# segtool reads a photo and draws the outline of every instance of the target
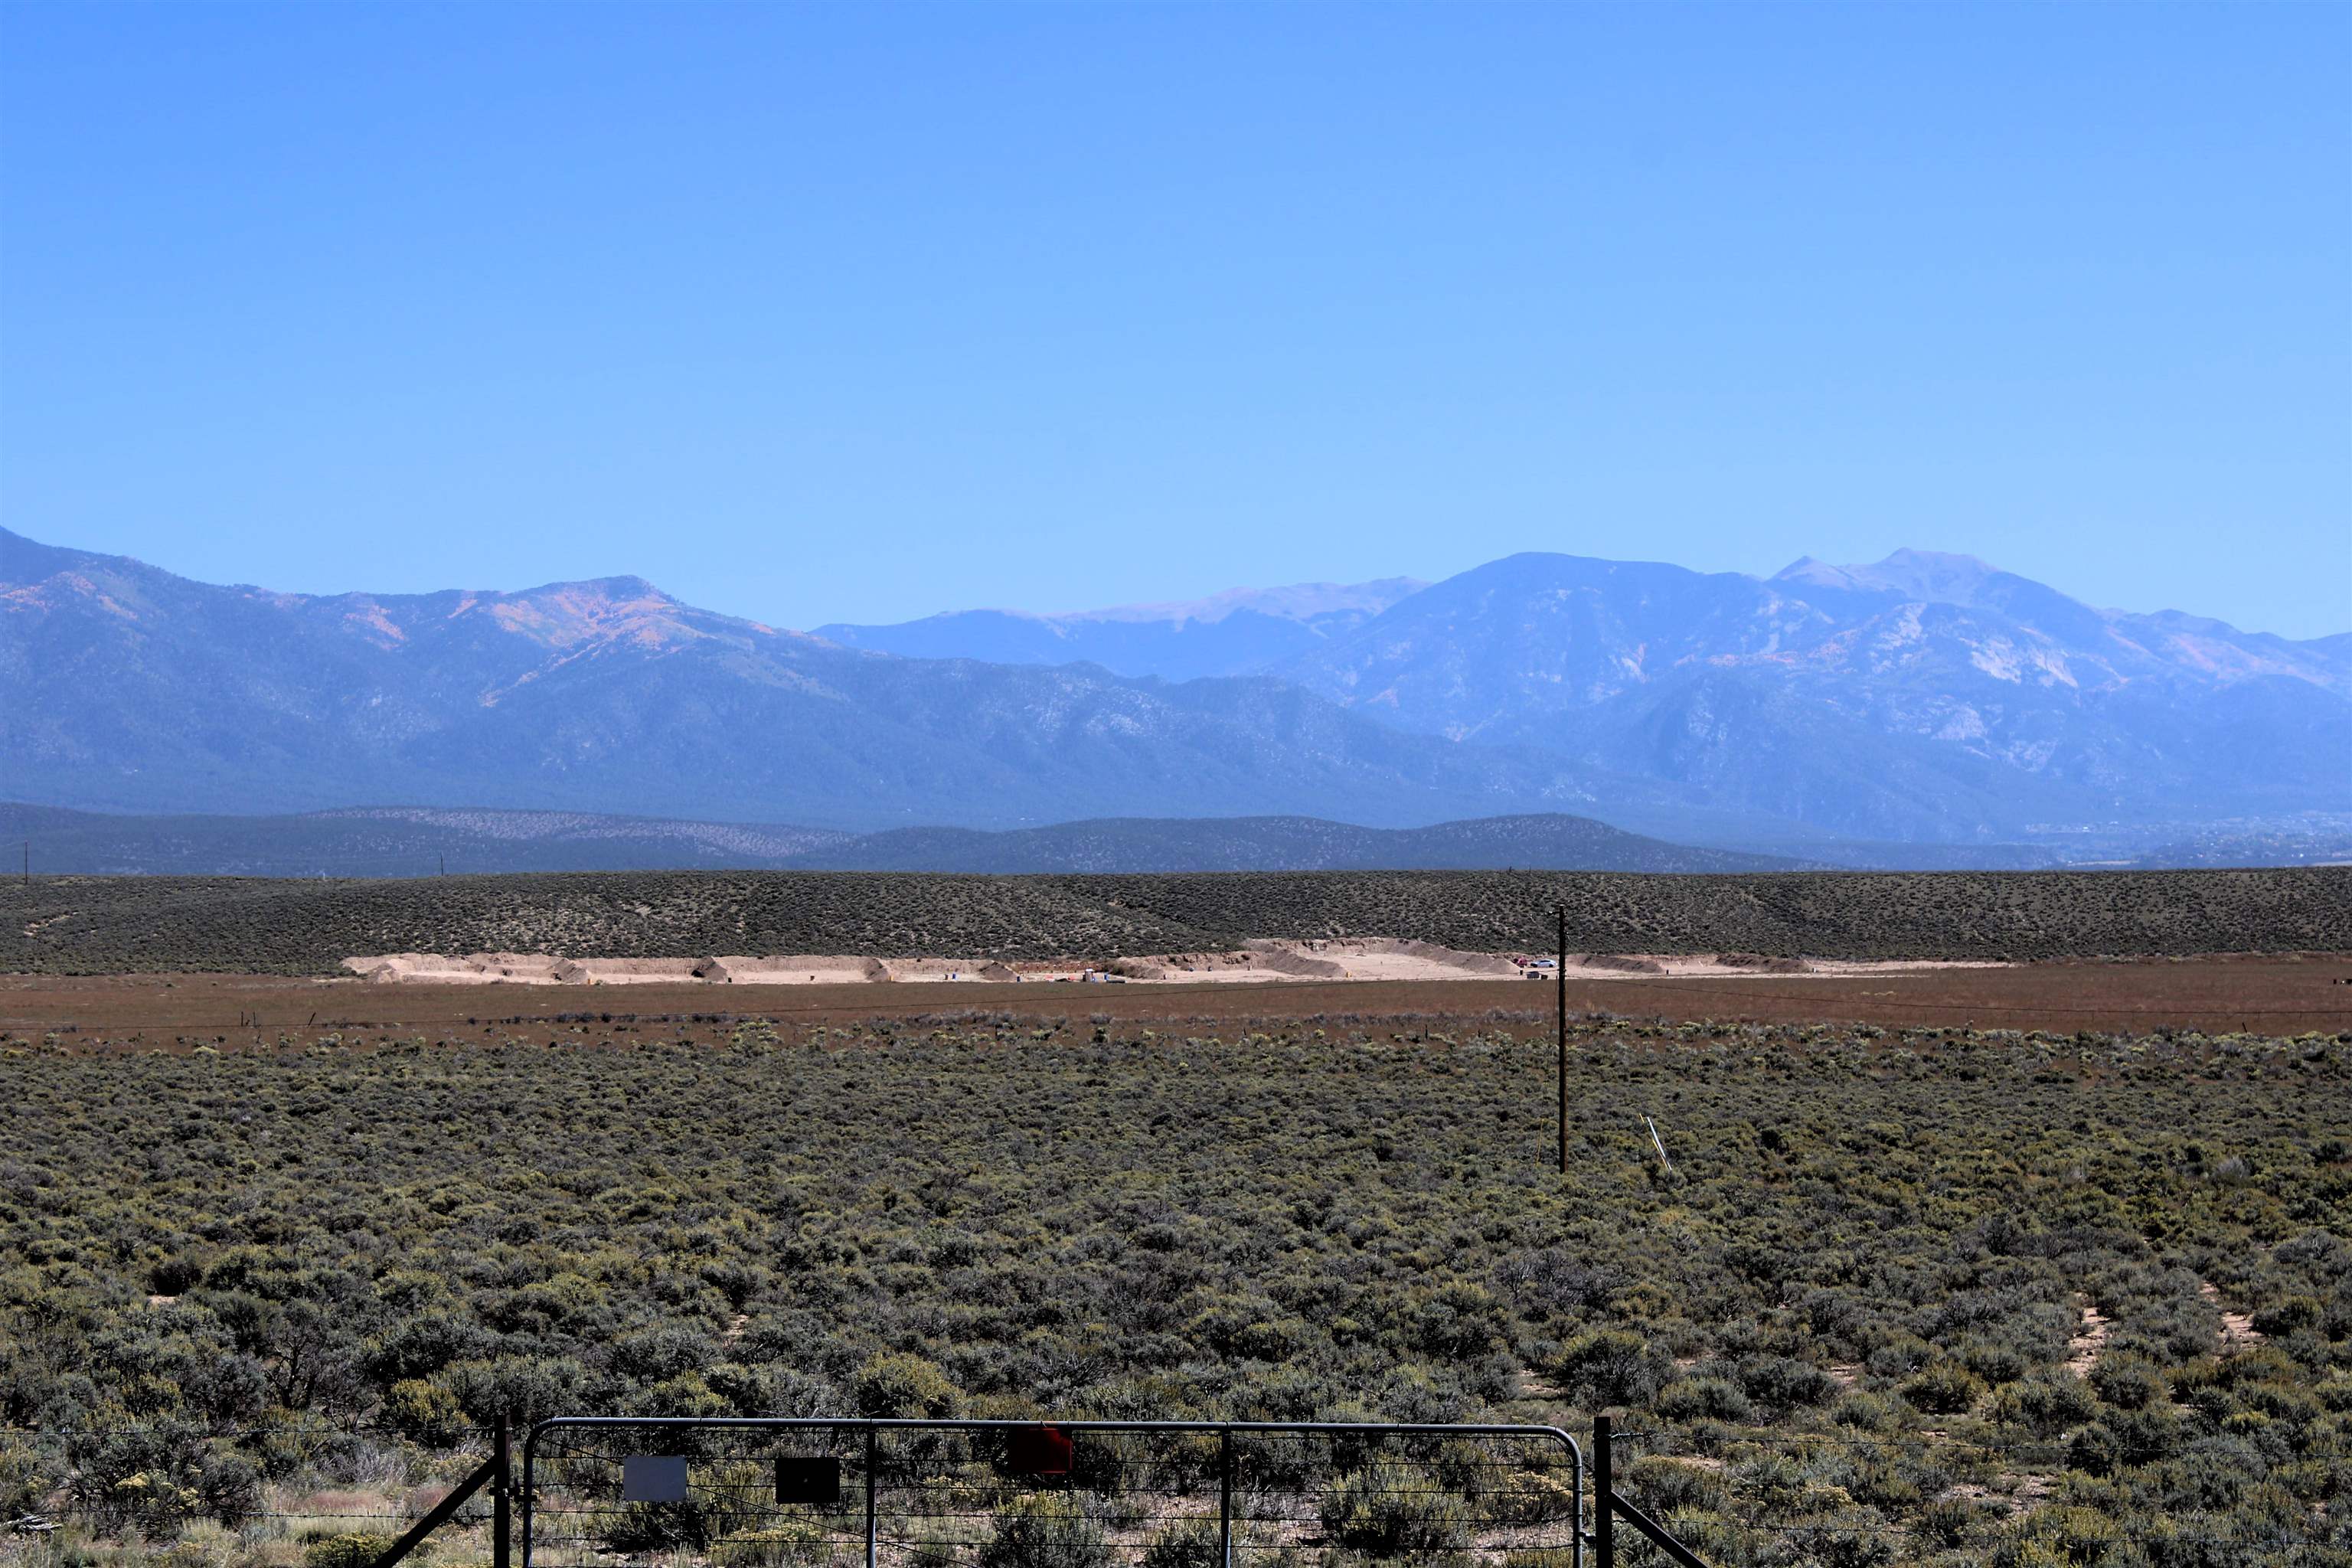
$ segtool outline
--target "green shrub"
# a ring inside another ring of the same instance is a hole
[[[904,1353],[882,1353],[869,1358],[857,1371],[851,1385],[851,1399],[858,1415],[868,1417],[951,1417],[960,1413],[963,1396],[940,1366],[921,1357]]]
[[[560,1414],[573,1413],[593,1405],[593,1379],[582,1363],[569,1356],[499,1355],[489,1359],[453,1364],[441,1375],[469,1419],[478,1427],[491,1426],[501,1414],[522,1425]]]
[[[20,1435],[0,1436],[0,1521],[10,1521],[42,1510],[59,1479],[57,1468],[32,1441]]]
[[[1958,1415],[1969,1411],[1986,1392],[1986,1384],[1976,1374],[1956,1362],[1935,1363],[1897,1385],[1897,1394],[1919,1411],[1935,1415]]]
[[[1468,1536],[1469,1512],[1462,1499],[1436,1484],[1425,1473],[1384,1457],[1341,1479],[1321,1500],[1318,1515],[1327,1536],[1342,1548],[1382,1557],[1450,1550],[1462,1545]]]
[[[829,1532],[813,1521],[794,1521],[720,1540],[709,1548],[709,1560],[715,1568],[778,1568],[782,1565],[824,1563],[833,1554]]]
[[[2089,1375],[2090,1384],[2103,1402],[2124,1410],[2141,1410],[2168,1394],[2168,1383],[2158,1369],[2144,1357],[2129,1355],[2109,1355],[2101,1358]]]
[[[1735,1371],[1738,1387],[1753,1401],[1769,1410],[1781,1411],[1825,1404],[1838,1395],[1839,1386],[1827,1372],[1813,1364],[1786,1356],[1768,1355],[1743,1359]]]
[[[331,1535],[310,1542],[302,1550],[302,1568],[369,1568],[393,1546],[394,1537],[386,1534],[369,1532],[349,1532]]]
[[[147,1283],[151,1292],[163,1296],[176,1298],[193,1288],[204,1279],[204,1266],[194,1258],[183,1256],[163,1258],[150,1268]]]
[[[2181,1439],[2179,1419],[2159,1411],[2111,1410],[2097,1421],[2077,1432],[2068,1444],[2068,1463],[2092,1476],[2107,1476],[2130,1467],[2148,1464],[2167,1458],[2179,1448]]]
[[[401,1436],[427,1447],[446,1448],[457,1445],[473,1427],[454,1393],[439,1384],[419,1379],[409,1379],[394,1384],[383,1399],[381,1414],[385,1424]]]
[[[1618,1489],[1653,1514],[1708,1510],[1720,1506],[1727,1490],[1722,1475],[1715,1470],[1671,1458],[1651,1456],[1637,1460],[1624,1468]]]
[[[1574,1517],[1578,1501],[1576,1490],[1564,1478],[1536,1471],[1517,1470],[1504,1478],[1502,1485],[1479,1500],[1489,1516],[1505,1525],[1530,1526],[1555,1522]]]
[[[259,1508],[260,1478],[254,1465],[241,1455],[215,1451],[201,1436],[184,1429],[161,1426],[121,1431],[107,1436],[79,1462],[68,1488],[76,1509],[105,1534],[139,1533],[154,1540],[170,1540],[189,1521],[207,1518],[234,1528]]]
[[[1719,1377],[1684,1378],[1667,1385],[1654,1400],[1657,1415],[1670,1420],[1684,1421],[1708,1419],[1744,1425],[1753,1419],[1753,1404],[1737,1384]]]
[[[2127,1537],[2121,1526],[2103,1513],[2083,1507],[2060,1506],[2042,1508],[2027,1516],[1991,1556],[1992,1568],[2078,1568],[2120,1560]]]
[[[1066,1494],[1042,1493],[1020,1497],[998,1509],[990,1540],[981,1545],[977,1556],[978,1568],[1101,1568],[1110,1561],[1102,1528],[1087,1518],[1078,1502]]]
[[[1569,1396],[1588,1408],[1647,1405],[1673,1374],[1673,1357],[1637,1332],[1618,1329],[1594,1329],[1577,1335],[1564,1344],[1552,1364],[1553,1376]]]
[[[1222,1568],[1221,1534],[1218,1524],[1203,1520],[1190,1520],[1177,1522],[1153,1535],[1144,1547],[1140,1561],[1141,1568]]]
[[[2297,1295],[2262,1309],[2252,1314],[2252,1327],[2265,1336],[2282,1337],[2321,1325],[2327,1317],[2327,1305],[2314,1295]]]
[[[2080,1380],[2061,1372],[2032,1376],[2003,1385],[1995,1392],[1989,1411],[1991,1419],[2003,1425],[2021,1427],[2037,1436],[2050,1436],[2089,1419],[2096,1413],[2096,1402]]]

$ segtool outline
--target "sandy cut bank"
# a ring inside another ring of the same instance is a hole
[[[392,984],[584,985],[682,984],[779,985],[1037,982],[1182,984],[1300,981],[1426,981],[1551,977],[1556,962],[1545,954],[1471,952],[1414,939],[1363,937],[1252,941],[1235,948],[1078,960],[1015,961],[945,957],[901,958],[834,954],[724,955],[668,958],[610,958],[499,952],[453,955],[409,952],[345,958],[343,969],[365,981]],[[1707,955],[1570,954],[1569,970],[1580,978],[1637,980],[1649,977],[1756,979],[1857,974],[1927,969],[2003,967],[1996,962],[1803,960],[1729,952]]]
[[[363,979],[378,983],[572,984],[799,984],[1061,982],[1267,983],[1289,980],[1414,980],[1517,977],[1532,972],[1528,957],[1465,952],[1411,939],[1255,940],[1234,949],[1078,960],[1005,962],[979,958],[793,954],[646,958],[574,957],[503,952],[453,955],[409,952],[345,958],[341,967]]]
[[[342,968],[364,980],[380,983],[454,984],[494,983],[551,985],[658,984],[822,984],[1017,980],[1023,977],[1003,963],[984,959],[881,959],[861,955],[720,955],[672,958],[620,958],[493,953],[449,955],[419,952],[345,958]]]

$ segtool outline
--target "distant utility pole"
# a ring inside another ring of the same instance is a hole
[[[439,856],[439,863],[438,875],[446,877],[446,853]]]
[[[1569,1172],[1567,1068],[1568,1065],[1567,1026],[1567,990],[1565,977],[1565,963],[1567,946],[1565,909],[1563,904],[1557,910],[1558,928],[1556,982],[1557,1005],[1557,1148],[1558,1168],[1563,1175]]]
[[[29,839],[24,844],[23,878],[25,886],[29,887],[30,883],[29,868]]]

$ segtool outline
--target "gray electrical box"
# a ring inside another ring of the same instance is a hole
[[[626,1456],[623,1461],[622,1500],[625,1503],[680,1503],[688,1499],[688,1461],[684,1456]]]

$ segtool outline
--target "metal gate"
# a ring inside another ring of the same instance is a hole
[[[562,1416],[537,1424],[524,1443],[520,1492],[523,1568],[607,1568],[617,1560],[686,1553],[721,1568],[1329,1568],[1373,1558],[1485,1568],[1582,1568],[1588,1533],[1583,1452],[1569,1433],[1549,1426],[1365,1424]]]

